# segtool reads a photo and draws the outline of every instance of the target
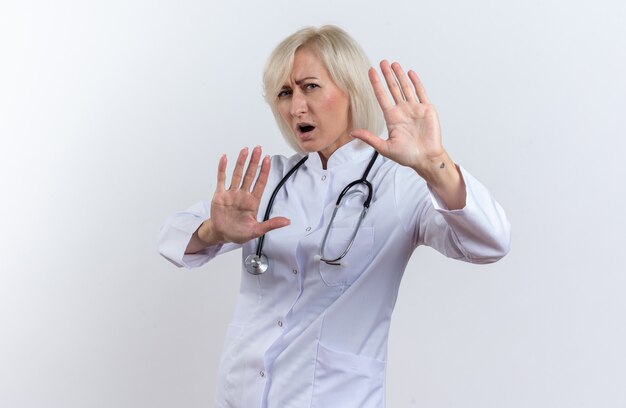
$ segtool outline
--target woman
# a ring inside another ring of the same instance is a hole
[[[216,406],[223,407],[383,407],[388,329],[401,278],[412,252],[419,245],[428,245],[453,258],[475,263],[495,262],[509,251],[509,226],[503,211],[483,186],[451,159],[442,145],[438,118],[417,75],[396,63],[380,62],[384,85],[358,45],[337,26],[302,29],[284,40],[270,56],[264,76],[265,94],[285,138],[299,154],[289,157],[262,157],[261,147],[254,148],[247,166],[248,149],[241,150],[228,187],[225,155],[219,160],[217,188],[211,203],[204,202],[168,218],[160,233],[160,252],[178,266],[196,267],[229,250],[242,247],[242,274],[240,294],[221,360]],[[387,140],[377,137],[381,130],[381,109],[388,132]],[[350,187],[336,207],[337,199],[346,186],[357,179],[367,179]],[[272,218],[263,221],[270,200]],[[278,186],[274,200],[269,198]]]

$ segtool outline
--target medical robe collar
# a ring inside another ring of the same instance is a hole
[[[342,166],[357,161],[363,157],[370,157],[373,153],[373,148],[355,139],[337,149],[330,157],[327,163],[327,170]],[[318,152],[308,153],[309,159],[303,164],[308,168],[314,170],[323,170],[320,156]]]

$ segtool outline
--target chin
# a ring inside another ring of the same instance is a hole
[[[300,140],[299,139],[298,144],[301,150],[308,153],[317,152],[324,149],[324,147],[319,145],[319,144],[312,140],[308,140],[304,141]]]

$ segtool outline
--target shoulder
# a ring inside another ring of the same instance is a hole
[[[389,195],[394,198],[396,208],[407,206],[414,207],[420,203],[429,203],[429,189],[425,180],[412,169],[401,165],[387,158],[383,157],[380,164],[376,169],[372,183],[375,189],[382,195]]]
[[[408,167],[399,164],[387,158],[382,157],[382,161],[376,172],[376,178],[386,179],[384,181],[394,183],[399,189],[404,190],[412,188],[422,189],[427,188],[427,182],[412,169]]]
[[[304,156],[300,154],[294,154],[288,157],[281,155],[275,155],[271,156],[271,169],[270,171],[273,175],[282,176],[291,170]]]

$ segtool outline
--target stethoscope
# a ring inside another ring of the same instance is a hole
[[[369,208],[373,192],[372,184],[366,179],[378,155],[375,151],[370,161],[361,178],[353,181],[346,186],[339,195],[330,220],[323,237],[320,250],[320,254],[315,258],[330,265],[342,265],[339,261],[345,257],[351,248],[360,226]],[[324,255],[324,251],[330,230],[343,198],[348,195],[357,193],[364,194],[361,190],[357,189],[350,191],[355,185],[364,185],[367,189],[367,196],[363,203],[363,207],[356,226],[348,244],[341,254],[337,258],[331,259],[327,259]],[[262,252],[265,235],[262,235],[259,239],[255,253],[247,256],[244,262],[246,269],[250,274],[257,275],[263,274],[268,268],[268,259]],[[285,183],[309,157],[305,156],[295,164],[281,180],[274,190],[269,200],[265,213],[263,221],[267,221],[269,217],[276,196],[281,188]]]

